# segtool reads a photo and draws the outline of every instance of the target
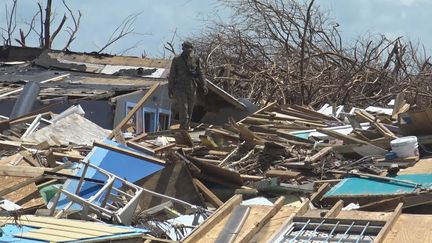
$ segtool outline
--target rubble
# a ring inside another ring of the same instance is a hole
[[[28,110],[22,110],[15,116],[3,115],[0,121],[0,186],[2,231],[10,232],[0,239],[52,241],[101,240],[95,238],[157,242],[181,241],[186,242],[282,242],[288,239],[310,240],[345,239],[373,242],[401,239],[399,233],[390,229],[403,227],[404,223],[424,217],[420,224],[427,225],[432,218],[424,206],[431,204],[432,164],[427,157],[431,143],[429,124],[422,119],[431,111],[415,111],[398,94],[394,107],[338,108],[326,105],[319,109],[304,106],[269,104],[240,118],[227,118],[224,124],[201,123],[197,119],[190,131],[179,130],[171,111],[166,111],[162,76],[157,80],[132,76],[148,85],[141,89],[121,87],[122,94],[112,95],[113,90],[90,93],[59,88],[69,82],[85,82],[75,73],[57,75],[55,79],[40,79],[41,89],[37,99],[46,105]],[[109,97],[116,104],[109,114],[117,116],[108,128],[94,117],[104,115],[104,109],[85,109],[82,97],[97,101]],[[98,63],[99,67],[83,64],[74,72],[95,72],[114,83],[129,73],[116,71],[116,67]],[[52,68],[73,69],[77,64],[70,64],[66,56],[45,54],[36,64]],[[407,151],[410,156],[400,157],[391,142],[406,136],[416,136],[419,146]],[[0,93],[1,103],[20,96],[21,88],[4,82]],[[233,109],[244,108],[239,100],[213,87],[215,95]],[[59,111],[52,110],[50,100],[65,96],[69,104]],[[164,72],[160,66],[149,69],[153,76]],[[48,83],[67,82],[57,87],[43,86]],[[208,115],[215,115],[216,107],[209,107]],[[17,232],[17,227],[25,227],[21,234]],[[133,68],[140,66],[136,59]],[[87,78],[95,83],[95,77]],[[124,97],[135,97],[128,101]],[[29,64],[28,68],[37,68]]]

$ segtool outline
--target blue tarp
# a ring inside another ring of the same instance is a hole
[[[98,147],[94,147],[84,160],[85,162],[89,161],[93,164],[111,173],[132,183],[163,169],[165,166],[153,162],[144,160],[117,152]],[[98,185],[94,183],[84,182],[82,185],[79,195],[84,198],[87,199],[95,194],[103,185]],[[107,177],[99,173],[94,169],[89,167],[86,174],[86,177],[106,181]],[[78,180],[67,180],[64,185],[64,189],[72,193],[75,193],[79,182]],[[135,152],[141,153],[141,152],[120,144],[114,142],[110,140],[105,140],[104,143],[131,150]],[[69,201],[64,194],[62,195],[58,204],[57,209],[63,208]],[[77,176],[81,176],[85,165],[79,164],[80,168],[76,174]],[[115,184],[116,188],[120,186],[119,184]]]
[[[1,227],[2,234],[0,237],[0,242],[17,242],[34,243],[47,242],[45,241],[34,240],[28,239],[23,239],[15,237],[13,236],[17,235],[36,229],[31,227],[25,226],[20,227],[14,224],[7,224]]]
[[[0,242],[15,242],[32,243],[36,243],[46,242],[48,241],[37,240],[28,238],[19,238],[20,234],[33,230],[32,231],[39,229],[40,228],[24,226],[20,226],[13,224],[7,224],[1,227],[2,234],[0,236]],[[101,241],[105,239],[109,239],[107,241],[114,240],[112,239],[128,236],[139,236],[144,233],[148,233],[150,230],[137,228],[122,226],[114,226],[120,228],[124,228],[133,230],[133,232],[128,233],[114,234],[107,236],[102,236],[98,237],[96,236],[92,238],[87,238],[87,240],[95,240]],[[74,239],[73,243],[74,242],[80,242],[80,240],[76,241]],[[67,242],[71,242],[73,241],[69,241]]]
[[[412,185],[405,183],[390,181],[381,180],[375,179],[370,179],[355,177],[347,178],[344,179],[329,190],[324,196],[324,198],[329,197],[351,196],[374,195],[380,195],[384,196],[389,195],[393,195],[410,193],[414,192],[416,188]],[[401,175],[394,177],[396,179],[408,181],[421,184],[421,188],[426,189],[432,189],[432,174],[412,174],[410,175]]]

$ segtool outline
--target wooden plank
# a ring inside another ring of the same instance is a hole
[[[14,235],[15,237],[24,238],[28,238],[32,239],[45,241],[52,242],[71,241],[76,240],[74,241],[78,240],[77,238],[62,236],[53,235],[41,233],[31,232],[27,232],[23,233],[18,233]]]
[[[40,167],[20,166],[8,166],[0,165],[0,176],[6,176],[25,177],[36,177],[41,175],[46,171],[50,169],[48,168]]]
[[[311,203],[315,204],[320,201],[322,197],[330,188],[330,184],[328,183],[323,183],[319,188],[310,198]]]
[[[46,159],[48,166],[48,167],[53,168],[57,166],[55,157],[53,153],[53,151],[54,150],[50,149],[46,152]]]
[[[23,157],[26,162],[30,165],[35,167],[39,167],[41,166],[38,161],[34,158],[33,159],[33,154],[31,152],[27,151],[21,151],[20,153]]]
[[[317,128],[316,131],[327,135],[334,138],[339,139],[347,143],[362,144],[371,144],[365,141],[351,136],[345,135],[341,133],[328,129]]]
[[[304,113],[306,113],[315,117],[327,120],[332,120],[337,121],[337,119],[331,116],[326,115],[321,113],[304,107],[299,105],[293,105],[292,107],[295,109]]]
[[[16,148],[20,148],[22,144],[21,142],[15,141],[0,141],[0,146],[2,149],[6,149],[10,148],[12,149]]]
[[[90,238],[95,236],[80,232],[74,232],[68,229],[61,230],[59,229],[42,228],[40,229],[28,231],[34,233],[50,235],[59,236],[63,236],[68,238],[81,239]]]
[[[141,238],[145,240],[144,243],[178,243],[178,241],[174,241],[165,239],[156,238],[152,236],[148,235],[146,235]]]
[[[424,174],[431,173],[432,173],[432,158],[425,158],[421,159],[411,167],[409,167],[399,172],[398,174],[421,174],[426,173]]]
[[[303,215],[304,214],[308,211],[310,202],[311,201],[307,200],[298,208],[298,210],[290,215],[291,216],[287,218],[279,229],[273,234],[269,237],[267,243],[273,243],[279,236],[287,226],[291,224],[294,218],[294,217]]]
[[[388,233],[384,239],[384,243],[401,243],[428,242],[432,242],[432,232],[431,227],[432,223],[432,219],[431,215],[408,214],[402,213],[396,222]]]
[[[128,142],[127,140],[126,145],[132,148],[147,154],[154,155],[155,153],[155,151],[154,150],[143,145],[135,142],[129,141]]]
[[[250,241],[261,229],[281,208],[284,204],[285,199],[284,197],[280,197],[274,204],[271,210],[265,214],[262,218],[258,220],[256,224],[253,227],[245,228],[241,235],[238,236],[235,242],[240,243],[245,243]]]
[[[282,170],[272,169],[266,172],[266,174],[267,177],[277,177],[281,179],[287,180],[294,179],[300,176],[301,174],[301,172],[288,170]]]
[[[219,167],[219,166],[203,162],[197,160],[192,157],[188,156],[187,159],[189,159],[194,165],[200,169],[203,174],[222,179],[227,182],[232,183],[232,184],[242,186],[243,182],[239,173],[223,168]]]
[[[224,227],[217,237],[215,241],[215,243],[230,243],[234,242],[246,220],[248,217],[250,210],[251,212],[251,206],[237,205],[233,210],[227,222],[224,226]]]
[[[314,163],[318,161],[332,151],[332,147],[325,147],[320,150],[320,151],[316,153],[312,156],[307,159],[307,162]]]
[[[343,200],[339,200],[325,215],[324,217],[327,218],[333,217],[337,217],[337,216],[341,211],[344,205],[344,204]]]
[[[20,164],[20,163],[23,159],[23,156],[21,154],[17,153],[17,154],[12,155],[4,158],[0,160],[0,164],[5,165],[10,165],[14,166]]]
[[[265,141],[259,137],[253,132],[250,130],[244,125],[240,123],[236,123],[233,119],[230,119],[230,122],[231,126],[239,132],[242,138],[252,142],[255,142],[263,146]]]
[[[241,180],[248,181],[260,181],[266,178],[262,176],[248,175],[242,174],[239,176],[243,179]]]
[[[218,165],[222,167],[233,155],[237,153],[238,149],[238,147],[234,149],[218,164]]]
[[[380,121],[373,116],[373,115],[364,110],[357,110],[356,109],[355,114],[363,118],[369,122],[375,129],[386,137],[391,139],[395,139],[398,137],[396,135],[380,123]]]
[[[37,116],[41,115],[41,118],[51,118],[52,114],[52,112],[44,112],[39,114],[33,115],[25,115],[18,118],[13,119],[9,121],[10,126],[11,125],[14,125],[22,123],[26,123],[34,120]]]
[[[242,196],[240,195],[235,195],[219,208],[213,215],[206,219],[203,223],[193,230],[191,234],[182,241],[185,243],[194,243],[198,241],[200,239],[206,234],[212,230],[212,228],[228,215],[229,215],[235,206],[240,204],[242,200]]]
[[[275,232],[279,230],[287,218],[288,218],[294,213],[298,210],[294,207],[293,206],[285,205],[270,219],[268,223],[264,225],[262,229],[256,234],[250,242],[255,243],[266,242]]]
[[[240,138],[238,134],[231,132],[221,128],[207,128],[206,130],[212,133],[214,133],[218,135],[228,137],[234,140],[238,140]]]
[[[273,102],[269,104],[268,105],[263,107],[252,114],[252,115],[255,114],[259,114],[265,111],[267,111],[271,109],[272,109],[277,106],[277,102]],[[238,123],[243,123],[247,118],[247,117],[237,122]]]
[[[241,228],[237,237],[240,238],[245,234],[247,230],[244,229],[248,229],[252,227],[259,222],[262,217],[271,210],[272,206],[258,205],[251,205],[249,215]],[[225,225],[229,222],[230,216],[234,214],[231,212],[229,216],[229,217],[226,217],[216,225],[213,227],[211,231],[206,234],[195,243],[200,243],[215,242],[215,241],[220,233],[224,230]]]
[[[385,212],[392,211],[398,206],[400,202],[404,202],[406,198],[402,197],[396,197],[394,198],[389,198],[382,200],[378,201],[374,201],[370,203],[360,206],[361,207],[357,210],[366,211],[376,211]],[[407,203],[403,204],[406,205],[406,204]]]
[[[329,119],[324,119],[318,118],[302,112],[298,111],[295,110],[291,108],[286,108],[288,109],[281,109],[277,111],[279,113],[285,115],[290,116],[290,119],[288,120],[294,121],[309,122],[319,124],[324,124],[323,120],[327,120]]]
[[[133,230],[127,228],[123,228],[115,227],[110,225],[106,225],[93,222],[79,220],[65,219],[58,219],[51,217],[41,217],[37,216],[27,215],[26,217],[21,219],[23,224],[25,223],[28,224],[33,223],[31,222],[41,223],[58,226],[68,227],[72,230],[77,229],[89,229],[100,232],[111,234],[126,233],[133,232]]]
[[[153,149],[155,153],[158,153],[165,150],[175,147],[177,145],[174,143],[169,143],[169,144],[155,148]]]
[[[129,141],[135,142],[148,136],[148,135],[147,133],[143,133],[135,137],[128,140]]]
[[[154,93],[159,87],[161,83],[157,83],[153,85],[146,93],[137,103],[133,108],[133,109],[129,111],[125,118],[123,118],[120,122],[114,129],[117,129],[121,131],[124,126],[132,117],[141,107]],[[112,131],[111,134],[107,137],[110,139],[114,137],[114,133]]]
[[[44,175],[39,175],[39,176],[32,178],[29,179],[12,186],[1,191],[0,192],[0,197],[2,197],[21,188],[33,183],[41,180],[45,178]],[[57,172],[70,166],[71,164],[71,162],[67,162],[69,163],[65,163],[62,165],[58,166],[55,168],[48,170],[52,172]]]
[[[69,160],[75,162],[77,162],[83,160],[85,157],[81,155],[77,154],[72,154],[56,152],[53,152],[54,157],[59,160],[62,161],[65,157]]]
[[[217,208],[218,208],[223,205],[223,202],[211,191],[200,181],[194,177],[193,182],[198,189],[203,195],[204,198],[213,205]]]
[[[379,243],[383,242],[385,237],[391,229],[392,227],[395,223],[400,215],[402,211],[403,203],[399,203],[395,210],[391,216],[387,221],[383,228],[382,228],[380,232],[374,240],[374,242]]]
[[[108,144],[97,141],[94,141],[93,146],[96,146],[102,148],[120,153],[126,155],[134,157],[140,159],[152,162],[163,165],[165,165],[165,161],[146,155],[130,150],[118,147]]]

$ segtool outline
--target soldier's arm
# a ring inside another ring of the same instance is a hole
[[[201,64],[201,61],[198,57],[197,62],[197,66],[196,70],[197,74],[197,78],[198,86],[202,88],[207,87],[207,85],[203,72]]]
[[[176,62],[176,57],[174,57],[171,63],[170,71],[168,79],[168,88],[171,93],[173,91],[177,70],[176,72],[177,67]]]

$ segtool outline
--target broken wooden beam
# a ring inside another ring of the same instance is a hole
[[[1,191],[0,192],[0,197],[2,197],[10,193],[14,192],[19,189],[35,182],[37,182],[45,178],[46,177],[42,174],[32,178],[30,178],[24,181],[7,188]],[[64,169],[69,167],[72,163],[73,162],[68,162],[61,165],[49,170],[49,171],[53,172],[57,172]]]
[[[393,212],[389,219],[388,219],[386,223],[374,240],[374,242],[379,243],[383,242],[385,237],[391,229],[391,228],[395,223],[399,217],[402,211],[403,205],[403,203],[399,203],[399,204]]]
[[[183,240],[184,243],[191,243],[196,242],[209,232],[221,221],[228,215],[229,215],[235,206],[240,204],[242,201],[242,196],[240,195],[235,195],[225,203],[219,208],[215,212],[215,213],[208,218],[200,225],[193,230],[190,235]]]
[[[268,221],[281,209],[285,202],[285,198],[283,197],[279,197],[274,204],[271,210],[266,214],[264,216],[258,223],[254,225],[254,227],[247,229],[243,229],[247,231],[247,233],[241,238],[236,240],[236,242],[241,243],[247,243],[251,241],[253,237],[257,234]]]
[[[124,126],[132,117],[141,107],[155,92],[159,87],[160,85],[160,83],[155,83],[138,102],[128,113],[119,123],[113,130],[117,129],[120,131],[122,131],[122,129]],[[111,139],[114,137],[114,133],[112,131],[108,138]]]
[[[165,161],[161,160],[151,156],[140,153],[127,149],[104,143],[96,141],[94,141],[93,146],[96,146],[102,148],[120,153],[126,155],[134,157],[140,159],[152,162],[163,165],[165,165]]]
[[[337,217],[337,216],[341,211],[344,205],[344,204],[343,200],[339,200],[325,215],[324,218],[330,218]]]
[[[297,178],[301,175],[301,172],[288,170],[281,170],[273,169],[266,172],[266,174],[267,177],[277,177],[284,180],[296,179]]]
[[[199,180],[195,178],[193,178],[193,182],[198,189],[203,195],[204,198],[214,206],[217,208],[218,208],[223,205],[223,202],[211,191]]]
[[[154,150],[143,145],[135,142],[129,141],[127,141],[126,144],[129,147],[137,150],[146,154],[153,155],[155,154],[155,152]]]
[[[8,166],[0,165],[0,176],[5,176],[24,177],[34,177],[42,175],[44,171],[49,170],[49,168],[41,167],[20,166]]]

